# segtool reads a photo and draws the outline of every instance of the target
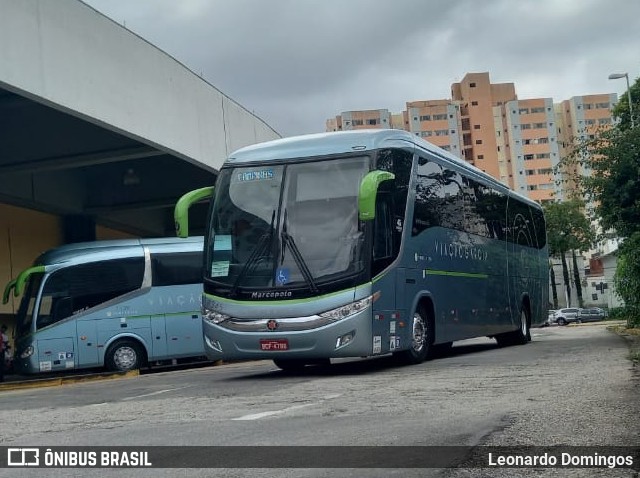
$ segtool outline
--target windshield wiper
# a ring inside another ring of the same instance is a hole
[[[229,292],[230,296],[235,296],[240,283],[245,276],[254,269],[258,262],[264,255],[267,252],[271,249],[274,235],[275,209],[273,210],[269,231],[264,233],[260,238],[256,246],[236,278]]]
[[[301,272],[307,284],[313,293],[318,293],[319,290],[308,267],[293,238],[287,231],[287,211],[286,208],[284,212],[283,225],[281,235],[282,244],[281,259],[282,264],[284,261],[284,255],[287,244],[291,250],[293,258]]]

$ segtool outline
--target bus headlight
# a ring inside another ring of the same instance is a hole
[[[328,319],[332,321],[337,321],[348,317],[370,306],[374,299],[374,296],[370,296],[365,298],[329,311],[319,314],[321,318],[322,317]]]
[[[33,355],[34,351],[34,347],[30,345],[20,354],[20,358],[24,359],[28,358]]]
[[[204,307],[202,316],[204,320],[214,324],[219,324],[229,319],[230,316],[205,308]]]

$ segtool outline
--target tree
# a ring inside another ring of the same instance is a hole
[[[571,200],[562,203],[558,202],[545,204],[545,210],[549,250],[550,256],[561,258],[564,283],[566,290],[568,302],[571,302],[571,290],[569,272],[565,254],[570,251],[584,252],[590,248],[594,240],[595,234],[590,222],[583,213],[584,204],[577,200]],[[574,279],[579,306],[583,306],[582,290],[577,269],[577,262],[574,257]],[[554,306],[557,306],[557,294],[555,290],[555,279],[553,285]]]
[[[593,207],[595,217],[599,219],[603,231],[613,231],[625,241],[618,251],[618,262],[614,281],[619,295],[625,302],[631,315],[630,320],[639,323],[640,315],[640,264],[637,251],[640,246],[640,115],[640,79],[636,79],[630,90],[633,102],[634,128],[631,124],[628,94],[623,94],[612,112],[619,121],[612,128],[602,131],[578,145],[572,154],[561,162],[561,170],[582,172],[581,176],[572,179],[577,180],[578,190]]]

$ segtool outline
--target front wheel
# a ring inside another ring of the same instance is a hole
[[[144,363],[145,359],[144,352],[141,347],[137,342],[129,340],[120,340],[109,347],[105,355],[105,365],[108,370],[115,371],[122,371],[124,372],[137,369]]]
[[[410,348],[401,352],[394,354],[402,363],[409,364],[417,364],[421,363],[429,357],[432,348],[433,334],[432,328],[426,315],[422,309],[418,309],[414,314],[412,325],[412,340]]]

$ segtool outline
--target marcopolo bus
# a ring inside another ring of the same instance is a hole
[[[10,294],[23,295],[17,314],[14,371],[26,374],[97,367],[121,371],[136,369],[148,362],[190,357],[205,356],[201,316],[203,242],[201,238],[142,239],[102,241],[66,245],[46,252],[37,258],[33,266],[22,272],[5,287],[3,302],[7,302]]]
[[[544,325],[548,301],[548,257],[544,216],[540,205],[514,192],[482,171],[409,133],[396,130],[364,130],[293,137],[247,147],[232,154],[223,165],[214,188],[205,188],[186,194],[175,207],[178,235],[188,236],[188,206],[208,196],[212,196],[204,254],[203,329],[207,356],[212,359],[272,359],[282,369],[296,369],[312,363],[327,363],[330,358],[374,356],[391,353],[409,363],[418,363],[455,341],[482,336],[495,337],[500,344],[523,344],[530,340],[530,328]]]

